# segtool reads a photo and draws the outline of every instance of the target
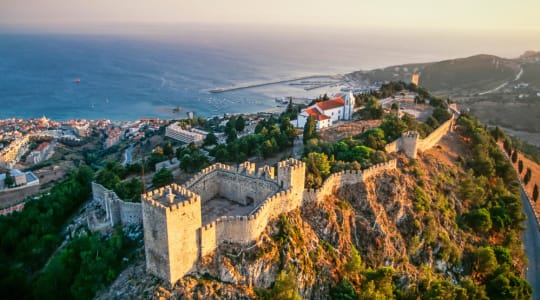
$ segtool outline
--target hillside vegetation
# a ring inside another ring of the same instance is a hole
[[[491,55],[476,55],[471,57],[454,59],[431,63],[419,64],[411,64],[400,66],[389,67],[365,72],[361,71],[350,74],[352,78],[357,80],[366,79],[374,81],[402,80],[408,83],[413,72],[421,72],[420,85],[440,95],[450,95],[468,93],[476,93],[489,90],[495,88],[505,82],[513,80],[519,71],[519,65],[517,61],[502,58]]]
[[[540,147],[540,131],[538,123],[540,92],[540,52],[528,51],[518,58],[508,59],[490,55],[477,55],[468,57],[428,63],[393,66],[369,71],[359,71],[347,75],[351,80],[359,82],[380,82],[401,80],[409,83],[413,72],[420,72],[419,86],[429,89],[433,94],[443,97],[450,97],[453,101],[457,102],[463,111],[469,110],[484,123],[505,128],[514,136]]]
[[[222,244],[214,254],[203,258],[198,276],[182,278],[173,288],[168,288],[165,283],[157,284],[151,276],[127,279],[133,287],[126,295],[146,292],[153,289],[155,298],[210,299],[518,299],[529,299],[532,293],[530,285],[521,278],[526,262],[521,241],[523,215],[514,172],[492,137],[482,124],[470,117],[462,116],[458,122],[458,131],[444,138],[439,146],[419,155],[418,159],[412,160],[400,154],[395,156],[398,161],[398,168],[373,177],[363,183],[341,187],[333,195],[318,203],[308,203],[301,208],[281,216],[270,223],[254,245],[248,247],[236,244]]]

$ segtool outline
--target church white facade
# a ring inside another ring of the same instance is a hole
[[[297,120],[292,120],[291,123],[298,128],[303,128],[309,116],[315,119],[317,129],[320,129],[332,126],[334,122],[341,120],[351,120],[354,112],[355,100],[354,96],[351,91],[346,95],[344,99],[340,97],[334,98],[330,100],[319,102],[301,111],[298,116]]]

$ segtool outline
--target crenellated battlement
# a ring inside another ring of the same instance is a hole
[[[278,169],[289,169],[292,171],[298,170],[306,167],[304,162],[293,158],[289,158],[289,159],[282,161],[278,162]]]
[[[109,190],[103,186],[95,182],[92,182],[92,194],[94,199],[97,200],[101,207],[105,212],[105,218],[101,224],[94,224],[98,221],[94,218],[89,219],[89,222],[92,222],[92,228],[104,228],[113,227],[119,224],[126,225],[139,225],[142,223],[141,214],[141,203],[135,203],[122,200],[118,196],[113,190]]]
[[[277,218],[280,214],[289,212],[302,206],[304,202],[322,201],[339,187],[360,182],[376,174],[397,168],[395,160],[373,166],[363,171],[348,170],[330,175],[319,189],[304,189],[305,173],[305,163],[295,159],[290,159],[278,163],[278,175],[274,176],[274,168],[267,166],[260,168],[256,171],[253,163],[244,163],[235,168],[221,164],[216,164],[202,170],[183,186],[174,184],[146,193],[143,197],[143,201],[163,213],[154,214],[149,210],[143,213],[148,215],[145,219],[150,224],[148,230],[145,226],[145,245],[147,256],[147,270],[173,283],[186,274],[197,271],[196,265],[203,256],[212,254],[220,244],[230,242],[244,244],[248,244],[256,240],[264,230],[270,220]],[[233,195],[241,205],[253,205],[254,209],[245,215],[226,215],[217,217],[203,225],[201,221],[202,208],[207,198],[216,195]],[[166,224],[164,236],[167,247],[156,245],[157,239],[151,239],[155,232],[155,224]],[[156,266],[164,261],[169,262],[170,272],[166,273]],[[253,197],[254,202],[240,202],[241,198]],[[194,245],[197,255],[193,254],[192,249],[185,245]],[[167,213],[176,210],[184,212],[180,214]],[[267,185],[261,191],[261,186]],[[268,194],[259,199],[264,193]]]
[[[335,192],[340,187],[360,183],[372,177],[397,168],[397,160],[392,160],[387,162],[375,165],[361,171],[359,170],[347,170],[332,174],[324,181],[320,188],[314,189],[305,189],[303,193],[303,202],[319,202],[324,201],[324,199]]]
[[[415,131],[409,131],[402,133],[402,137],[413,138],[417,138],[419,137],[419,133]]]
[[[256,176],[259,177],[274,181],[275,179],[275,168],[265,165],[257,170],[257,172]]]
[[[247,161],[238,165],[238,167],[237,172],[240,174],[245,173],[243,174],[255,176],[255,164],[248,161]]]
[[[141,195],[141,200],[146,202],[152,206],[167,211],[173,212],[180,209],[197,204],[201,202],[201,197],[186,188],[173,183],[173,184],[150,191],[145,194]]]
[[[275,171],[273,167],[267,165],[260,168],[256,170],[255,164],[247,161],[240,164],[236,167],[230,166],[225,164],[219,163],[214,164],[202,170],[196,174],[189,180],[183,185],[190,188],[200,181],[213,174],[217,173],[222,172],[254,178],[259,179],[270,181],[275,181]]]
[[[197,271],[202,257],[213,254],[218,246],[224,243],[250,244],[258,238],[270,221],[280,215],[301,207],[306,203],[323,201],[342,187],[364,182],[369,179],[397,168],[397,159],[372,166],[363,170],[347,170],[331,174],[318,189],[304,189],[306,164],[293,158],[278,162],[277,167],[266,166],[256,169],[256,165],[248,161],[235,166],[216,163],[200,171],[183,185],[172,184],[149,192],[141,196],[147,270],[172,284],[185,275]],[[444,123],[425,139],[421,139],[418,133],[414,131],[404,132],[399,139],[386,145],[385,150],[390,153],[400,151],[414,158],[418,152],[432,147],[453,127],[455,115],[453,118]],[[111,196],[105,191],[96,186],[101,202]],[[223,210],[224,199],[234,202],[230,210]],[[203,211],[209,214],[203,224]]]
[[[420,139],[419,133],[415,131],[410,131],[404,132],[400,138],[390,143],[385,146],[385,152],[390,153],[401,151],[406,155],[411,158],[416,158],[418,151],[423,151],[427,150],[431,148],[435,145],[450,131],[452,131],[456,117],[455,111],[451,111],[452,117],[448,120],[442,124],[430,134],[430,135],[423,139]]]

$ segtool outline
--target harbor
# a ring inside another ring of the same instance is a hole
[[[280,80],[271,81],[254,83],[250,83],[236,86],[217,88],[210,90],[210,93],[221,93],[239,90],[260,87],[277,84],[281,84],[288,83],[290,84],[296,81],[305,80],[311,80],[319,78],[320,79],[331,79],[336,80],[330,84],[328,80],[324,80],[324,86],[332,84],[338,84],[343,79],[341,75],[312,75],[310,76],[296,77],[296,78]],[[312,85],[313,84],[317,85],[317,82],[311,83],[302,82],[294,85],[303,85],[308,84]],[[318,84],[319,86],[322,84]]]

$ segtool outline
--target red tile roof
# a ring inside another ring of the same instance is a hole
[[[308,108],[307,110],[306,108],[306,113],[307,113],[313,118],[316,120],[320,121],[328,119],[330,119],[330,117],[320,113],[317,109],[312,108]]]
[[[36,150],[38,151],[42,151],[50,144],[47,142],[42,142],[44,143],[40,144]]]
[[[328,110],[344,106],[345,102],[342,98],[335,98],[333,99],[321,102],[316,103],[317,106],[322,110]]]

